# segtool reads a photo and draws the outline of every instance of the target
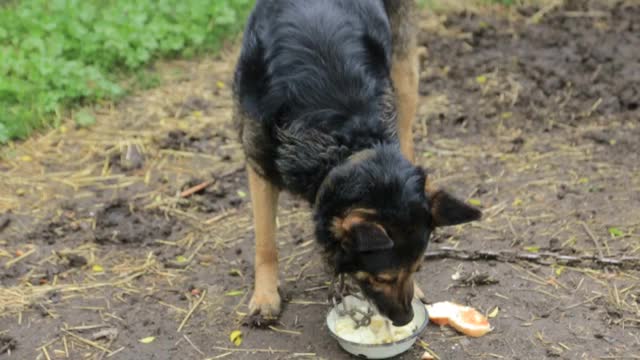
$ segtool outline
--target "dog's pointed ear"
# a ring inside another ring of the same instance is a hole
[[[482,217],[482,211],[456,198],[445,191],[433,187],[428,178],[426,179],[425,190],[426,194],[429,199],[431,216],[435,227],[449,226],[456,225],[478,220]]]
[[[392,248],[394,244],[383,227],[370,218],[375,213],[371,210],[365,209],[356,209],[351,211],[344,218],[335,218],[332,231],[342,244],[345,249],[349,248],[357,252],[366,252],[384,250]]]

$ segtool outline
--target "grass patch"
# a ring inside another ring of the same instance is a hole
[[[120,83],[126,77],[133,77],[136,88],[147,88],[158,84],[159,79],[143,68],[156,59],[180,56],[186,57],[218,49],[227,37],[240,31],[247,15],[253,5],[253,0],[24,0],[0,7],[0,110],[0,143],[25,138],[35,129],[58,122],[62,112],[70,106],[85,104],[101,100],[114,100],[126,94],[127,90]]]

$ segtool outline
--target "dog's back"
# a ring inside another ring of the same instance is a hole
[[[391,33],[383,2],[374,0],[261,0],[257,5],[249,21],[236,74],[236,93],[241,113],[242,139],[250,162],[270,181],[310,199],[327,171],[352,153],[379,143],[394,141],[395,126],[391,85],[389,76],[391,63]]]

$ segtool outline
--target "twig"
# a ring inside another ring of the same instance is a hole
[[[527,24],[536,24],[540,22],[544,16],[559,6],[562,5],[563,1],[561,0],[555,0],[557,1],[553,1],[547,5],[542,8],[536,13],[527,20]]]
[[[36,250],[33,246],[31,249],[19,256],[5,263],[5,268],[7,269],[9,268],[20,261],[34,253]]]
[[[177,330],[177,332],[180,332],[186,324],[189,319],[195,311],[200,304],[201,304],[205,297],[207,292],[208,291],[204,290],[201,295],[197,302],[195,303],[186,315]]]
[[[61,329],[63,332],[77,340],[87,345],[89,345],[109,354],[112,352],[107,348],[102,346],[95,342],[86,339],[69,331],[65,329]]]
[[[190,339],[185,333],[183,336],[186,341],[197,351],[200,355],[205,356],[205,355]]]
[[[190,196],[198,192],[203,190],[208,187],[214,183],[214,181],[210,180],[208,180],[190,188],[185,190],[180,193],[180,198],[185,198]]]
[[[613,266],[626,269],[640,269],[640,257],[608,257],[587,255],[583,256],[569,256],[546,252],[534,253],[520,253],[509,250],[498,251],[490,250],[480,250],[474,251],[470,250],[458,249],[451,247],[442,247],[438,249],[426,252],[424,256],[424,260],[442,259],[447,258],[468,261],[497,261],[514,263],[520,261],[526,261],[546,265],[558,264],[575,266],[580,265],[591,268],[601,268],[605,266]]]
[[[597,238],[592,232],[588,226],[585,222],[580,222],[581,225],[592,240],[595,245],[596,249],[598,253],[601,258],[604,257],[603,252],[601,248]]]
[[[301,335],[302,333],[298,331],[289,330],[276,328],[276,327],[269,325],[268,328],[276,332],[288,334],[293,335]]]
[[[44,355],[47,360],[51,360],[50,356],[49,355],[47,349],[46,351],[46,347],[42,347],[41,349]]]
[[[214,349],[231,352],[245,352],[250,353],[254,352],[271,353],[288,353],[291,352],[287,350],[273,349],[270,348],[266,349],[255,348],[251,349],[235,349],[216,346],[212,346],[213,350]]]

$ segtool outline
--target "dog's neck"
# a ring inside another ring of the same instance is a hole
[[[294,132],[284,131],[278,134],[280,145],[277,150],[278,154],[276,162],[280,174],[283,187],[293,193],[301,196],[313,206],[317,195],[322,186],[326,186],[327,180],[333,170],[349,162],[362,161],[368,154],[372,154],[376,146],[398,143],[394,133],[364,134],[354,141],[345,140],[328,133],[308,129],[302,132]]]

